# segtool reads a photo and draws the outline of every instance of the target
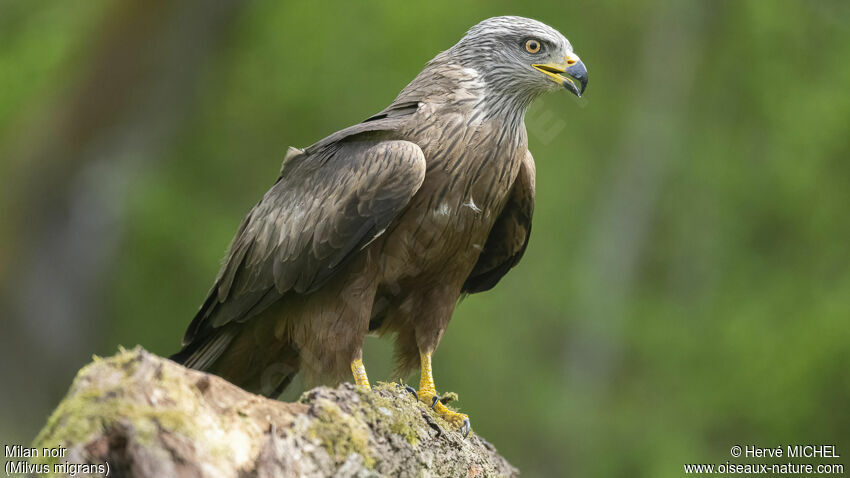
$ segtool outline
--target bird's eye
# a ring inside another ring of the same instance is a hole
[[[530,39],[525,42],[525,49],[530,53],[534,54],[539,52],[541,48],[541,45],[539,41],[532,39]]]

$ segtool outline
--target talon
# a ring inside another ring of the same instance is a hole
[[[420,367],[420,387],[418,395],[420,401],[430,405],[435,414],[447,422],[453,430],[459,430],[465,439],[471,431],[471,426],[468,415],[454,411],[446,407],[445,403],[457,399],[457,395],[453,393],[446,394],[442,399],[438,395],[434,383],[431,366],[431,353],[420,351],[421,366]]]
[[[469,418],[465,418],[463,422],[463,425],[461,429],[461,433],[465,439],[467,437],[471,430],[471,424]]]
[[[404,387],[406,391],[410,392],[414,397],[417,401],[419,397],[416,390],[412,387],[408,385]]]

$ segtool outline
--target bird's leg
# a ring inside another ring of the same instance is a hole
[[[354,380],[356,385],[361,387],[366,390],[372,390],[366,373],[365,367],[362,361],[362,358],[357,358],[352,361],[350,365]]]
[[[469,417],[465,414],[453,411],[447,408],[439,399],[434,382],[431,363],[431,352],[420,352],[421,368],[420,388],[418,394],[418,398],[429,406],[440,416],[446,421],[459,428],[464,437],[467,436],[471,428]]]

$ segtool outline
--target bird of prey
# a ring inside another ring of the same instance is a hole
[[[181,351],[171,357],[186,366],[215,373],[248,390],[277,397],[299,371],[310,377],[341,379],[349,370],[358,386],[370,388],[362,358],[362,344],[367,333],[395,334],[399,377],[420,366],[419,398],[466,435],[471,427],[467,415],[448,410],[438,399],[430,363],[460,296],[489,290],[520,260],[528,244],[535,194],[535,165],[529,150],[524,115],[531,102],[542,93],[562,89],[581,97],[587,84],[587,70],[566,38],[556,30],[536,20],[513,16],[489,18],[472,27],[458,43],[434,57],[388,107],[358,124],[334,133],[303,150],[290,147],[276,182],[242,221],[210,293],[187,329]]]

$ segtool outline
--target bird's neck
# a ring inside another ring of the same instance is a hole
[[[488,76],[473,68],[461,65],[453,56],[449,50],[432,59],[423,71],[403,89],[393,103],[424,102],[434,105],[437,109],[464,110],[474,118],[472,122],[478,121],[498,124],[502,128],[507,128],[520,135],[525,132],[524,119],[527,109],[538,95],[531,93],[524,89],[513,87],[510,83],[511,79],[492,75]]]

